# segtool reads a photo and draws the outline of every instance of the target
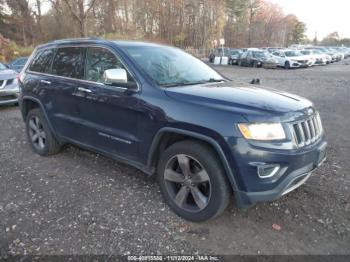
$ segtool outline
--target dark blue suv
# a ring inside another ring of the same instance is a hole
[[[238,86],[199,60],[176,48],[155,44],[139,42],[110,41],[95,39],[74,39],[56,41],[37,47],[19,77],[21,90],[19,103],[26,125],[27,135],[34,152],[44,156],[57,153],[64,144],[71,143],[129,164],[150,175],[156,175],[166,201],[177,214],[190,221],[203,221],[216,216],[224,210],[233,194],[239,207],[248,207],[258,202],[274,200],[298,187],[308,179],[312,171],[322,163],[326,156],[324,134],[319,114],[308,100],[294,95],[274,90],[270,91],[252,86]]]

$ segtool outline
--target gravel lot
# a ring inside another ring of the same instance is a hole
[[[321,113],[329,144],[328,159],[323,166],[314,173],[305,185],[273,203],[260,204],[247,210],[238,210],[232,202],[225,214],[214,220],[201,224],[188,223],[171,212],[163,200],[156,182],[135,169],[98,155],[70,146],[56,156],[45,158],[33,154],[26,141],[24,125],[17,107],[0,107],[0,221],[0,253],[18,254],[193,254],[197,252],[203,254],[350,254],[350,162],[348,158],[350,153],[350,66],[345,62],[328,66],[286,71],[232,67],[216,67],[219,71],[237,81],[246,83],[253,78],[260,78],[264,85],[298,94],[312,100]],[[281,225],[281,230],[272,229],[273,224]]]

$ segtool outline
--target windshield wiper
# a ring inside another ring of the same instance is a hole
[[[201,84],[204,82],[202,81],[187,81],[183,82],[169,83],[161,84],[162,87],[174,87],[179,86],[192,85]]]
[[[221,82],[225,80],[223,79],[217,79],[211,78],[202,82],[210,82],[208,83],[213,82]]]
[[[178,86],[193,85],[206,83],[215,82],[221,82],[225,80],[223,79],[217,79],[211,78],[207,80],[193,81],[186,81],[182,82],[170,83],[161,84],[162,87],[174,87]]]

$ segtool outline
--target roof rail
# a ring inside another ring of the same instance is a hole
[[[85,38],[72,38],[60,39],[52,41],[51,43],[59,43],[63,42],[76,41],[81,41],[96,40],[101,40],[101,38],[95,37],[87,37]]]

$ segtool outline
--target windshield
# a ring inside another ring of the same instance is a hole
[[[125,49],[142,69],[158,84],[162,86],[171,86],[191,84],[206,82],[224,81],[223,77],[203,62],[184,52],[179,49],[165,46],[126,46]]]
[[[311,54],[311,51],[301,51],[302,54],[307,55]]]
[[[299,52],[295,51],[286,51],[285,54],[287,57],[291,57],[300,56],[301,54]]]
[[[0,70],[4,70],[8,68],[4,65],[5,64],[0,63]]]
[[[257,58],[262,58],[266,57],[266,56],[265,52],[261,51],[253,51],[253,56]]]
[[[235,50],[231,50],[230,54],[233,55],[238,55],[241,53],[239,51]]]

